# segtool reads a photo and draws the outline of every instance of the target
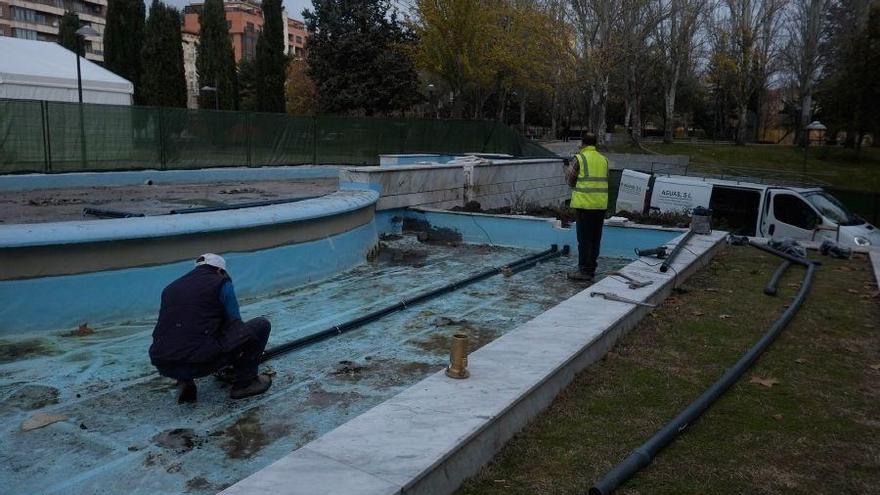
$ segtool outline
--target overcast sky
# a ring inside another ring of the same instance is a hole
[[[312,4],[311,0],[283,0],[283,5],[287,11],[287,15],[296,19],[303,20],[301,12],[306,8],[311,8]],[[193,2],[193,0],[164,0],[169,4],[173,5],[181,9],[186,5]],[[146,1],[147,7],[148,9],[150,1]],[[204,0],[198,0],[199,4]]]

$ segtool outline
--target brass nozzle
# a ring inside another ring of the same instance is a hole
[[[452,343],[450,355],[450,363],[446,370],[447,376],[457,379],[464,379],[470,377],[467,368],[468,340],[468,336],[464,334],[454,334],[452,337]]]

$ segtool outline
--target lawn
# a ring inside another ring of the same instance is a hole
[[[880,303],[870,266],[864,258],[847,261],[823,259],[812,290],[800,313],[751,370],[645,469],[619,489],[623,494],[880,493]],[[491,464],[462,486],[458,494],[580,494],[710,385],[765,331],[793,296],[804,270],[793,267],[782,280],[778,297],[765,296],[761,290],[779,260],[749,247],[728,247],[626,336],[603,360],[581,373],[550,407],[508,443]],[[770,387],[751,380],[764,380]]]
[[[681,154],[690,156],[691,162],[699,168],[716,171],[718,166],[725,167],[742,167],[766,170],[784,174],[801,174],[804,170],[804,154],[802,149],[787,145],[757,145],[737,146],[726,144],[646,143],[645,147],[652,152],[663,154]],[[880,148],[864,148],[859,151],[835,147],[816,147],[809,150],[806,168],[806,176],[838,188],[874,192],[880,192]],[[645,153],[642,149],[627,144],[612,146],[610,151],[622,153]]]

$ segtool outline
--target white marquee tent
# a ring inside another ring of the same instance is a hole
[[[0,98],[74,102],[78,101],[76,62],[76,54],[55,43],[20,39],[0,36]],[[123,105],[131,105],[133,86],[129,81],[84,58],[80,59],[84,103],[93,103]]]

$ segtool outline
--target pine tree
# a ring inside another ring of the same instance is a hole
[[[200,88],[207,86],[215,88],[216,93],[212,92],[201,92],[199,102],[200,108],[215,108],[215,96],[221,109],[238,109],[238,87],[235,60],[233,49],[228,33],[228,28],[224,9],[223,0],[206,0],[199,15],[200,29],[200,42],[198,46],[196,66]]]
[[[141,54],[144,38],[145,16],[145,6],[143,0],[108,0],[106,23],[104,34],[104,64],[107,69],[128,80],[134,85],[134,100],[136,104],[141,103],[140,88],[142,71]]]
[[[286,71],[287,59],[284,53],[285,41],[283,31],[283,17],[281,0],[263,0],[262,9],[264,21],[262,32],[257,42],[255,62],[257,75],[255,87],[257,102],[257,110],[268,112],[285,112],[285,106],[284,86]]]
[[[411,61],[404,51],[415,39],[398,19],[388,0],[313,0],[314,9],[303,12],[310,35],[307,43],[309,75],[316,85],[319,93],[319,105],[322,112],[341,113],[387,114],[408,107],[420,98],[418,91],[418,78]]]
[[[142,53],[143,69],[141,97],[145,105],[172,107],[185,107],[187,99],[180,25],[180,14],[178,10],[157,0],[153,0],[145,29],[145,37]]]
[[[83,56],[83,46],[78,43],[76,32],[80,26],[80,21],[78,15],[72,11],[68,11],[61,17],[59,31],[58,43],[62,46]]]

